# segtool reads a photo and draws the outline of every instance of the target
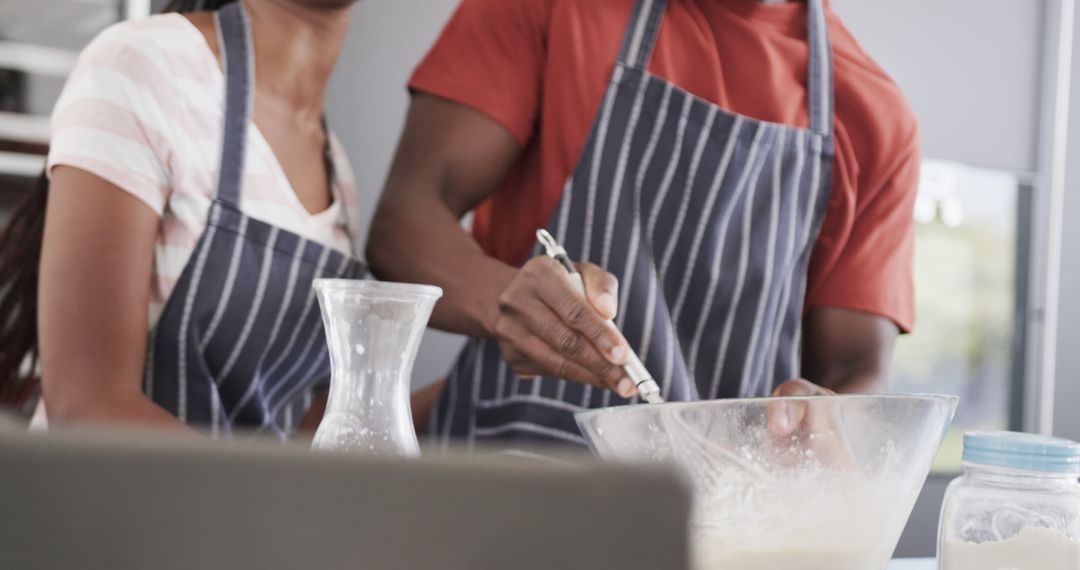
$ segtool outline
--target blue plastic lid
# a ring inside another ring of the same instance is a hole
[[[963,461],[970,463],[1029,471],[1059,474],[1080,474],[1080,444],[1066,439],[1023,433],[999,431],[985,431],[965,433]]]

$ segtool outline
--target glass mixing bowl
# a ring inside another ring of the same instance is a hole
[[[577,413],[577,423],[597,454],[606,460],[675,463],[689,479],[696,493],[692,524],[695,570],[880,570],[886,567],[929,471],[931,462],[953,417],[958,401],[955,397],[931,395],[852,396],[748,399],[624,406]]]

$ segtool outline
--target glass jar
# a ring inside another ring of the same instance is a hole
[[[946,494],[941,517],[938,549],[940,570],[1080,570],[1080,445],[1068,440],[1008,432],[973,432],[964,435],[964,474],[951,483]]]

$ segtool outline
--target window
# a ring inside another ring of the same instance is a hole
[[[898,341],[893,374],[893,391],[948,393],[961,397],[961,405],[935,465],[937,471],[956,471],[960,467],[963,432],[978,429],[1009,429],[1018,427],[1023,367],[1023,320],[1026,291],[1026,233],[1029,216],[1029,187],[1021,175],[941,161],[925,161],[915,215],[917,223],[915,271],[918,319],[915,333]]]
[[[11,209],[21,200],[43,168],[49,135],[48,116],[62,88],[67,75],[75,64],[79,50],[104,28],[122,18],[145,15],[148,9],[147,0],[49,0],[45,2],[23,0],[0,2],[0,225],[4,224]]]

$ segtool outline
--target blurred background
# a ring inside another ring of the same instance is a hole
[[[1072,413],[1068,404],[1080,401],[1080,385],[1074,376],[1080,360],[1080,223],[1080,168],[1080,43],[1072,43],[1073,3],[1060,0],[832,0],[833,5],[865,48],[903,88],[919,118],[925,159],[916,216],[918,224],[916,271],[919,317],[916,334],[902,339],[897,350],[892,388],[895,392],[938,392],[959,395],[964,401],[897,555],[932,553],[940,500],[946,483],[960,468],[961,432],[973,429],[1025,429],[1080,439],[1080,414]],[[0,5],[0,224],[40,171],[48,143],[47,116],[81,47],[109,23],[159,10],[162,0],[1,0]],[[363,223],[370,218],[388,168],[407,105],[406,80],[454,8],[456,0],[362,0],[330,91],[329,116],[356,169]],[[416,388],[444,376],[462,340],[433,330],[427,334],[415,367]]]

